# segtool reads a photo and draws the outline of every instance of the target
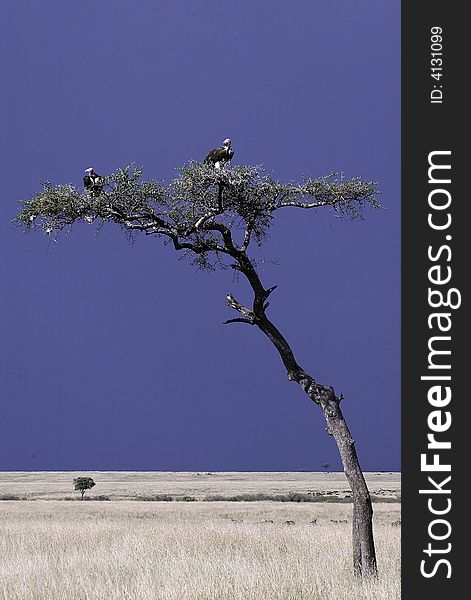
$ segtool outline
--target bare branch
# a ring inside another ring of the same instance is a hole
[[[211,223],[204,223],[204,231],[216,231],[220,233],[222,237],[226,247],[227,251],[236,254],[237,250],[233,242],[232,237],[231,230],[227,227],[220,223],[215,222]]]
[[[235,319],[230,319],[223,322],[223,324],[238,323],[243,323],[247,324],[254,325],[254,322],[248,319],[244,318],[233,318]]]
[[[264,295],[265,299],[276,289],[277,289],[278,285],[277,285],[272,286],[272,287],[265,291]]]
[[[328,204],[333,204],[330,202],[325,201],[323,202],[315,202],[307,203],[299,201],[285,201],[277,204],[272,210],[275,210],[279,208],[288,207],[295,207],[299,208],[308,209],[316,208],[324,206]]]
[[[230,307],[239,312],[252,324],[256,321],[255,313],[251,310],[241,304],[235,299],[233,295],[229,293],[226,297],[226,304]]]
[[[211,219],[215,216],[220,213],[219,209],[218,209],[204,215],[199,219],[196,222],[190,229],[187,233],[188,236],[192,231],[196,231],[207,221]]]

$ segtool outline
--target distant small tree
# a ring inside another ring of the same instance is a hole
[[[119,170],[104,179],[102,193],[92,196],[82,193],[71,184],[59,185],[45,182],[42,189],[32,198],[23,202],[16,221],[28,229],[36,229],[53,236],[69,229],[77,222],[111,222],[121,227],[128,236],[140,233],[162,239],[189,258],[193,264],[203,270],[232,269],[249,284],[252,294],[248,306],[241,303],[230,293],[225,297],[227,306],[240,314],[224,323],[244,323],[262,332],[276,349],[286,370],[288,379],[298,384],[301,389],[323,412],[329,434],[335,439],[347,479],[352,490],[353,510],[353,565],[356,574],[376,576],[377,571],[372,520],[373,512],[370,494],[359,463],[354,440],[348,428],[340,406],[344,395],[336,394],[332,386],[320,383],[299,364],[289,343],[268,316],[269,298],[277,286],[265,287],[257,269],[260,262],[249,255],[249,247],[262,245],[276,216],[290,209],[311,210],[330,208],[338,215],[352,219],[362,218],[364,208],[380,208],[375,182],[358,178],[346,179],[338,172],[317,179],[307,178],[299,183],[282,183],[265,174],[262,168],[242,165],[217,169],[210,165],[193,162],[180,169],[180,175],[166,187],[154,180],[140,181],[142,170],[129,167]],[[306,276],[316,277],[313,272],[306,271]]]
[[[94,481],[91,477],[79,477],[73,479],[74,489],[81,492],[81,498],[83,501],[84,495],[86,490],[90,489],[96,485]]]

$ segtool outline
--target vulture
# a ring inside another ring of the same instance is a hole
[[[91,167],[85,170],[86,175],[83,177],[83,181],[84,187],[85,192],[89,193],[95,196],[99,195],[103,189],[103,178],[95,172],[93,168]]]
[[[221,147],[211,150],[204,160],[204,164],[212,165],[219,170],[225,163],[230,162],[234,154],[234,151],[231,147],[231,139],[226,138],[223,142]]]

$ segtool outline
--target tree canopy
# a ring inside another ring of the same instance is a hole
[[[74,489],[81,492],[81,498],[83,499],[85,491],[92,488],[96,485],[94,481],[91,477],[86,477],[82,476],[73,479]]]
[[[264,172],[261,166],[236,166],[217,169],[210,165],[192,162],[180,169],[179,176],[167,186],[156,180],[142,180],[143,170],[130,165],[103,178],[104,186],[102,193],[95,195],[82,192],[71,184],[53,185],[50,181],[43,182],[43,188],[29,200],[24,201],[16,221],[27,229],[38,229],[53,237],[80,221],[91,223],[113,222],[121,226],[129,236],[139,232],[160,237],[174,245],[175,249],[189,254],[193,263],[202,269],[212,269],[218,266],[227,266],[226,258],[235,250],[245,253],[251,243],[262,244],[278,211],[287,207],[314,209],[329,205],[337,215],[353,219],[362,218],[365,205],[380,208],[376,183],[359,178],[345,179],[338,172],[316,179],[308,178],[299,183],[280,183]]]

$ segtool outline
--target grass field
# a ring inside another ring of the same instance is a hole
[[[348,493],[343,474],[288,473],[110,473],[81,472],[77,473],[1,473],[0,497],[13,496],[31,501],[5,500],[0,503],[0,600],[7,600],[314,600],[395,600],[400,598],[400,504],[396,502],[374,502],[374,524],[380,574],[376,581],[362,582],[353,577],[351,565],[351,503],[323,502],[202,502],[152,502],[133,499],[157,494],[190,495],[200,500],[211,494],[227,496],[243,493],[329,492],[326,497]],[[400,475],[381,473],[367,476],[371,492],[390,500],[400,494]],[[111,499],[106,502],[63,501],[80,496],[73,491],[72,478],[78,475],[92,475],[97,485],[86,494],[91,498],[105,495]]]

